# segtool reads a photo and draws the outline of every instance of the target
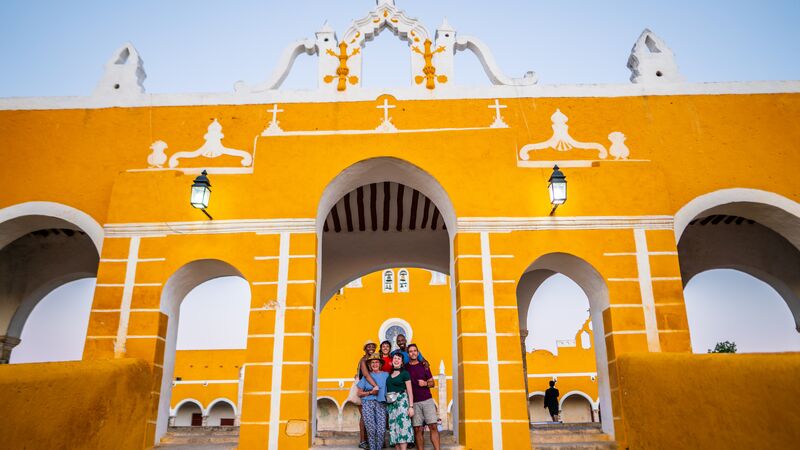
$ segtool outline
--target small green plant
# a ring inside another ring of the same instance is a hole
[[[737,347],[735,343],[728,341],[718,342],[713,350],[709,349],[708,353],[737,353]]]

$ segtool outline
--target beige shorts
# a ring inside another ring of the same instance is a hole
[[[437,424],[438,420],[437,412],[437,408],[432,398],[419,402],[414,401],[414,416],[412,419],[412,423],[414,427],[433,424]]]

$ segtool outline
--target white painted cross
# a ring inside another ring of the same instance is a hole
[[[496,113],[496,120],[502,121],[502,117],[500,113],[501,108],[502,109],[507,108],[507,106],[506,105],[502,105],[499,103],[499,99],[495,99],[495,103],[493,105],[489,105],[488,108],[493,109],[495,109]]]
[[[384,117],[383,121],[388,123],[389,119],[389,109],[396,108],[396,105],[389,105],[388,100],[389,99],[384,99],[383,105],[380,105],[375,108],[379,109],[383,109],[384,111]]]
[[[280,109],[278,109],[277,104],[274,104],[272,109],[267,110],[267,112],[271,112],[272,114],[272,121],[273,123],[277,123],[277,114],[280,112],[284,112],[284,110]]]

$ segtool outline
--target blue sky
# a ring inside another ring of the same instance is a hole
[[[374,0],[351,0],[344,2],[314,0],[272,1],[146,0],[113,2],[96,0],[76,2],[29,0],[15,0],[0,2],[0,56],[4,70],[0,71],[0,97],[19,96],[89,95],[102,74],[102,65],[123,42],[132,41],[143,57],[148,75],[146,86],[149,92],[230,92],[238,79],[252,83],[264,80],[271,73],[284,46],[298,38],[312,37],[326,18],[340,36],[352,20],[360,17],[375,5]],[[625,66],[632,44],[646,26],[663,38],[676,54],[680,70],[689,81],[770,80],[800,79],[800,2],[794,1],[556,1],[501,1],[486,2],[397,0],[397,5],[422,20],[431,31],[446,17],[459,33],[477,36],[489,45],[502,69],[511,76],[521,76],[526,70],[536,70],[542,83],[627,83],[629,73]],[[385,32],[365,50],[365,84],[376,86],[383,79],[391,86],[405,70],[402,44]],[[457,60],[457,81],[463,84],[487,84],[472,56],[462,52]],[[301,56],[298,69],[287,81],[287,87],[314,87],[312,57]]]
[[[225,1],[196,0],[78,1],[7,0],[0,3],[0,97],[89,95],[102,75],[103,65],[122,44],[131,40],[142,56],[148,76],[145,85],[149,93],[230,92],[237,79],[256,84],[269,76],[285,46],[296,39],[312,37],[326,19],[340,36],[351,22],[375,6],[374,0]],[[689,81],[800,80],[800,1],[515,1],[488,2],[397,0],[397,5],[424,22],[432,32],[445,17],[462,34],[474,35],[488,44],[504,73],[517,77],[532,69],[538,73],[541,84],[584,83],[628,83],[629,72],[625,66],[631,47],[646,26],[663,38],[675,53],[681,74]],[[719,339],[736,339],[743,351],[771,344],[800,349],[798,334],[773,335],[785,304],[768,287],[745,275],[726,272],[699,275],[688,287],[686,293],[695,351],[704,351]],[[555,339],[570,339],[583,321],[582,295],[567,279],[548,280],[549,288],[537,294],[532,311],[558,311],[557,320],[534,326],[538,331],[528,345],[538,348],[554,347]],[[393,86],[408,84],[406,47],[386,31],[365,48],[364,84],[368,86]],[[49,342],[62,342],[47,318],[75,314],[76,325],[91,296],[93,282],[79,282],[54,292],[33,314],[28,336],[47,331]],[[456,84],[488,85],[475,58],[463,52],[456,58]],[[314,88],[316,67],[313,57],[301,56],[285,88]],[[23,336],[24,343],[15,352],[20,359],[34,339]],[[206,299],[190,301],[207,309],[213,290]],[[79,336],[70,348],[79,355],[82,342]],[[735,318],[715,313],[723,310],[740,311]],[[754,344],[741,345],[752,336]]]

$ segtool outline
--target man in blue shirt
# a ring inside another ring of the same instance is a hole
[[[403,356],[404,364],[408,364],[410,360],[408,352],[406,346],[407,340],[404,334],[398,334],[396,338],[396,343],[399,348],[391,352],[392,356],[398,353]],[[420,352],[418,359],[427,369],[429,367],[429,363],[425,359]]]

